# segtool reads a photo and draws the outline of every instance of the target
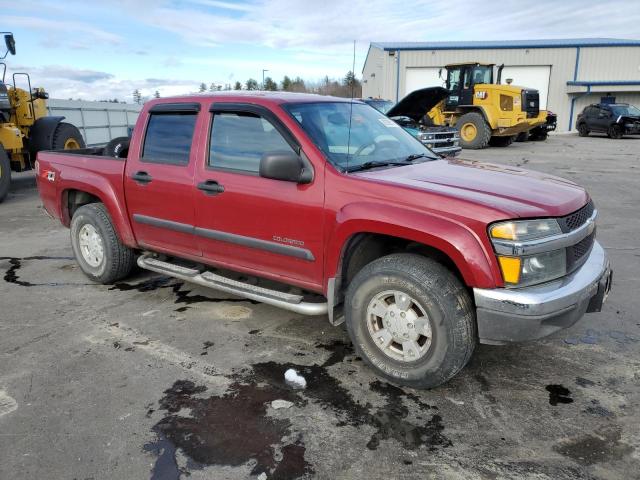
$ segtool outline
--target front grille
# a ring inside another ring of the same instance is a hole
[[[540,103],[539,98],[539,92],[536,90],[522,90],[522,110],[527,113],[527,118],[536,118],[539,114],[539,107]]]
[[[595,230],[589,235],[576,244],[566,249],[567,274],[580,267],[586,260],[593,246],[595,239],[596,232]]]
[[[558,218],[558,221],[562,231],[565,233],[572,231],[580,227],[585,224],[588,219],[592,216],[595,209],[594,205],[592,201],[591,201],[580,209],[575,212],[564,217]]]

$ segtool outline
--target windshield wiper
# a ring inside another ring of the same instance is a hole
[[[413,154],[409,155],[405,158],[405,162],[411,162],[420,158],[424,158],[435,159],[433,156],[425,153],[416,153],[418,154]]]
[[[354,165],[345,169],[346,172],[351,172],[365,170],[378,167],[387,166],[404,165],[408,165],[412,163],[409,161],[404,161],[400,162],[396,161],[368,161],[358,165]]]

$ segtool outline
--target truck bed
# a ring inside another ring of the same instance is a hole
[[[61,151],[42,151],[38,153],[36,165],[36,182],[46,211],[55,218],[59,218],[65,226],[69,226],[70,219],[68,209],[69,194],[76,189],[93,195],[106,205],[115,209],[110,211],[119,212],[118,218],[113,219],[117,222],[128,222],[128,216],[126,212],[123,181],[126,159],[103,156],[101,147]]]

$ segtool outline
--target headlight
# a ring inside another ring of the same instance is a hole
[[[498,256],[499,261],[504,281],[510,286],[527,286],[542,283],[564,276],[566,273],[566,249],[560,249],[554,251],[542,253],[525,257],[518,257]]]
[[[532,285],[546,282],[560,277],[566,274],[566,250],[562,249],[530,255],[518,256],[521,249],[521,243],[539,240],[559,235],[562,231],[556,219],[538,219],[534,220],[508,221],[494,224],[489,227],[489,234],[497,253],[497,257],[505,284],[510,287]]]
[[[556,219],[540,219],[538,220],[531,220],[503,222],[492,225],[489,230],[490,235],[493,239],[517,241],[525,241],[538,239],[563,233]]]
[[[434,134],[425,133],[421,133],[419,137],[420,140],[422,141],[433,140],[434,136]]]

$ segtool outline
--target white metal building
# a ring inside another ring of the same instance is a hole
[[[47,104],[50,116],[65,116],[64,121],[75,125],[81,132],[87,146],[101,145],[116,137],[128,135],[128,127],[134,126],[142,106],[137,104],[130,104],[72,100],[50,99]]]
[[[617,102],[630,103],[640,107],[640,40],[593,38],[563,39],[465,42],[411,42],[371,43],[363,69],[363,97],[377,97],[397,101],[410,92],[419,88],[444,85],[438,74],[440,68],[449,63],[475,62],[505,64],[501,79],[513,79],[513,84],[537,89],[540,93],[541,108],[546,108],[558,114],[558,131],[569,131],[575,129],[575,117],[586,105],[599,102],[602,96],[614,96]]]

